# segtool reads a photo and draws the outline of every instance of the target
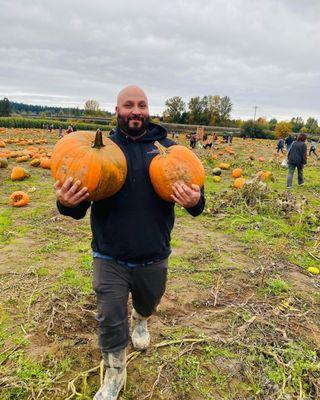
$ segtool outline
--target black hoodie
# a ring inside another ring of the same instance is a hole
[[[157,153],[154,143],[156,140],[166,147],[176,144],[166,137],[166,130],[161,126],[149,123],[146,135],[135,141],[121,132],[119,128],[109,137],[121,148],[126,158],[127,164],[127,176],[124,184],[120,191],[111,197],[91,203],[86,200],[73,208],[63,206],[61,203],[57,202],[57,206],[60,213],[78,219],[85,217],[87,209],[91,206],[92,250],[110,256],[122,261],[140,263],[167,258],[171,252],[170,245],[170,234],[174,224],[174,203],[170,203],[163,200],[156,194],[152,186],[149,175],[149,166],[152,159]],[[205,202],[203,187],[201,197],[197,205],[186,210],[193,216],[197,216],[203,211]]]

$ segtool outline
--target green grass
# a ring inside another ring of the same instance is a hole
[[[284,293],[288,292],[290,288],[289,284],[285,281],[279,278],[275,279],[271,279],[267,281],[263,289],[263,291],[267,294],[275,295],[276,296],[282,293]]]
[[[92,291],[92,279],[90,275],[88,276],[84,275],[79,271],[76,270],[72,268],[67,268],[64,272],[59,280],[59,286],[69,286],[78,288],[82,293],[87,294],[91,293]]]

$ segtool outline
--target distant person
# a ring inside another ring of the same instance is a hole
[[[213,141],[216,141],[218,138],[217,134],[214,132],[213,135]]]
[[[311,156],[313,154],[318,157],[318,154],[316,152],[317,144],[315,140],[313,140],[312,139],[310,148],[309,152],[309,156]]]
[[[283,153],[284,144],[284,140],[281,138],[280,138],[277,143],[277,153],[279,154],[280,152]]]
[[[78,131],[77,130],[75,125],[71,125],[73,133],[74,132]]]
[[[285,143],[287,152],[289,152],[290,149],[293,142],[294,142],[294,138],[289,134],[285,139]]]
[[[297,141],[294,142],[291,147],[288,154],[288,165],[289,171],[288,169],[287,184],[287,189],[291,189],[292,185],[295,168],[297,168],[298,172],[298,186],[304,186],[303,169],[304,165],[306,165],[307,161],[307,148],[306,143],[307,135],[303,133],[298,135]]]
[[[179,139],[177,138],[179,138],[179,133],[177,130],[175,133],[175,138]]]
[[[233,140],[233,135],[230,131],[229,135],[228,140],[231,145]]]
[[[190,146],[193,150],[196,146],[197,140],[196,133],[192,133],[191,137],[190,138]]]
[[[58,139],[61,139],[63,136],[63,131],[61,126],[59,126],[58,129]]]
[[[222,139],[223,137],[223,142],[226,142],[227,144],[228,140],[228,136],[226,132],[224,133]]]
[[[208,136],[207,132],[206,134],[205,132],[203,135],[203,142],[205,142],[207,140]]]
[[[70,125],[69,125],[66,131],[66,134],[72,133],[73,131],[73,127]]]
[[[213,139],[210,137],[210,133],[208,136],[207,134],[207,138],[205,142],[204,143],[203,147],[204,149],[211,148],[212,148],[213,143]]]

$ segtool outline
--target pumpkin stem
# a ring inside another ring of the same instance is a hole
[[[92,148],[96,148],[101,149],[99,148],[106,146],[103,144],[102,133],[102,132],[99,128],[96,132],[96,134],[94,142],[92,146]]]
[[[157,141],[154,144],[157,148],[159,152],[160,155],[162,156],[166,156],[167,154],[167,148],[163,146]]]

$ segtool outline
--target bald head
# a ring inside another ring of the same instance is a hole
[[[128,86],[126,87],[120,91],[117,97],[117,106],[123,104],[126,100],[131,99],[141,99],[145,101],[148,105],[148,102],[147,97],[145,93],[140,87],[136,86]]]
[[[148,102],[147,97],[145,93],[140,87],[136,86],[127,86],[118,93],[117,100],[117,105],[115,109],[118,122],[120,129],[125,132],[131,136],[137,136],[142,134],[146,129],[149,119],[149,115]]]

